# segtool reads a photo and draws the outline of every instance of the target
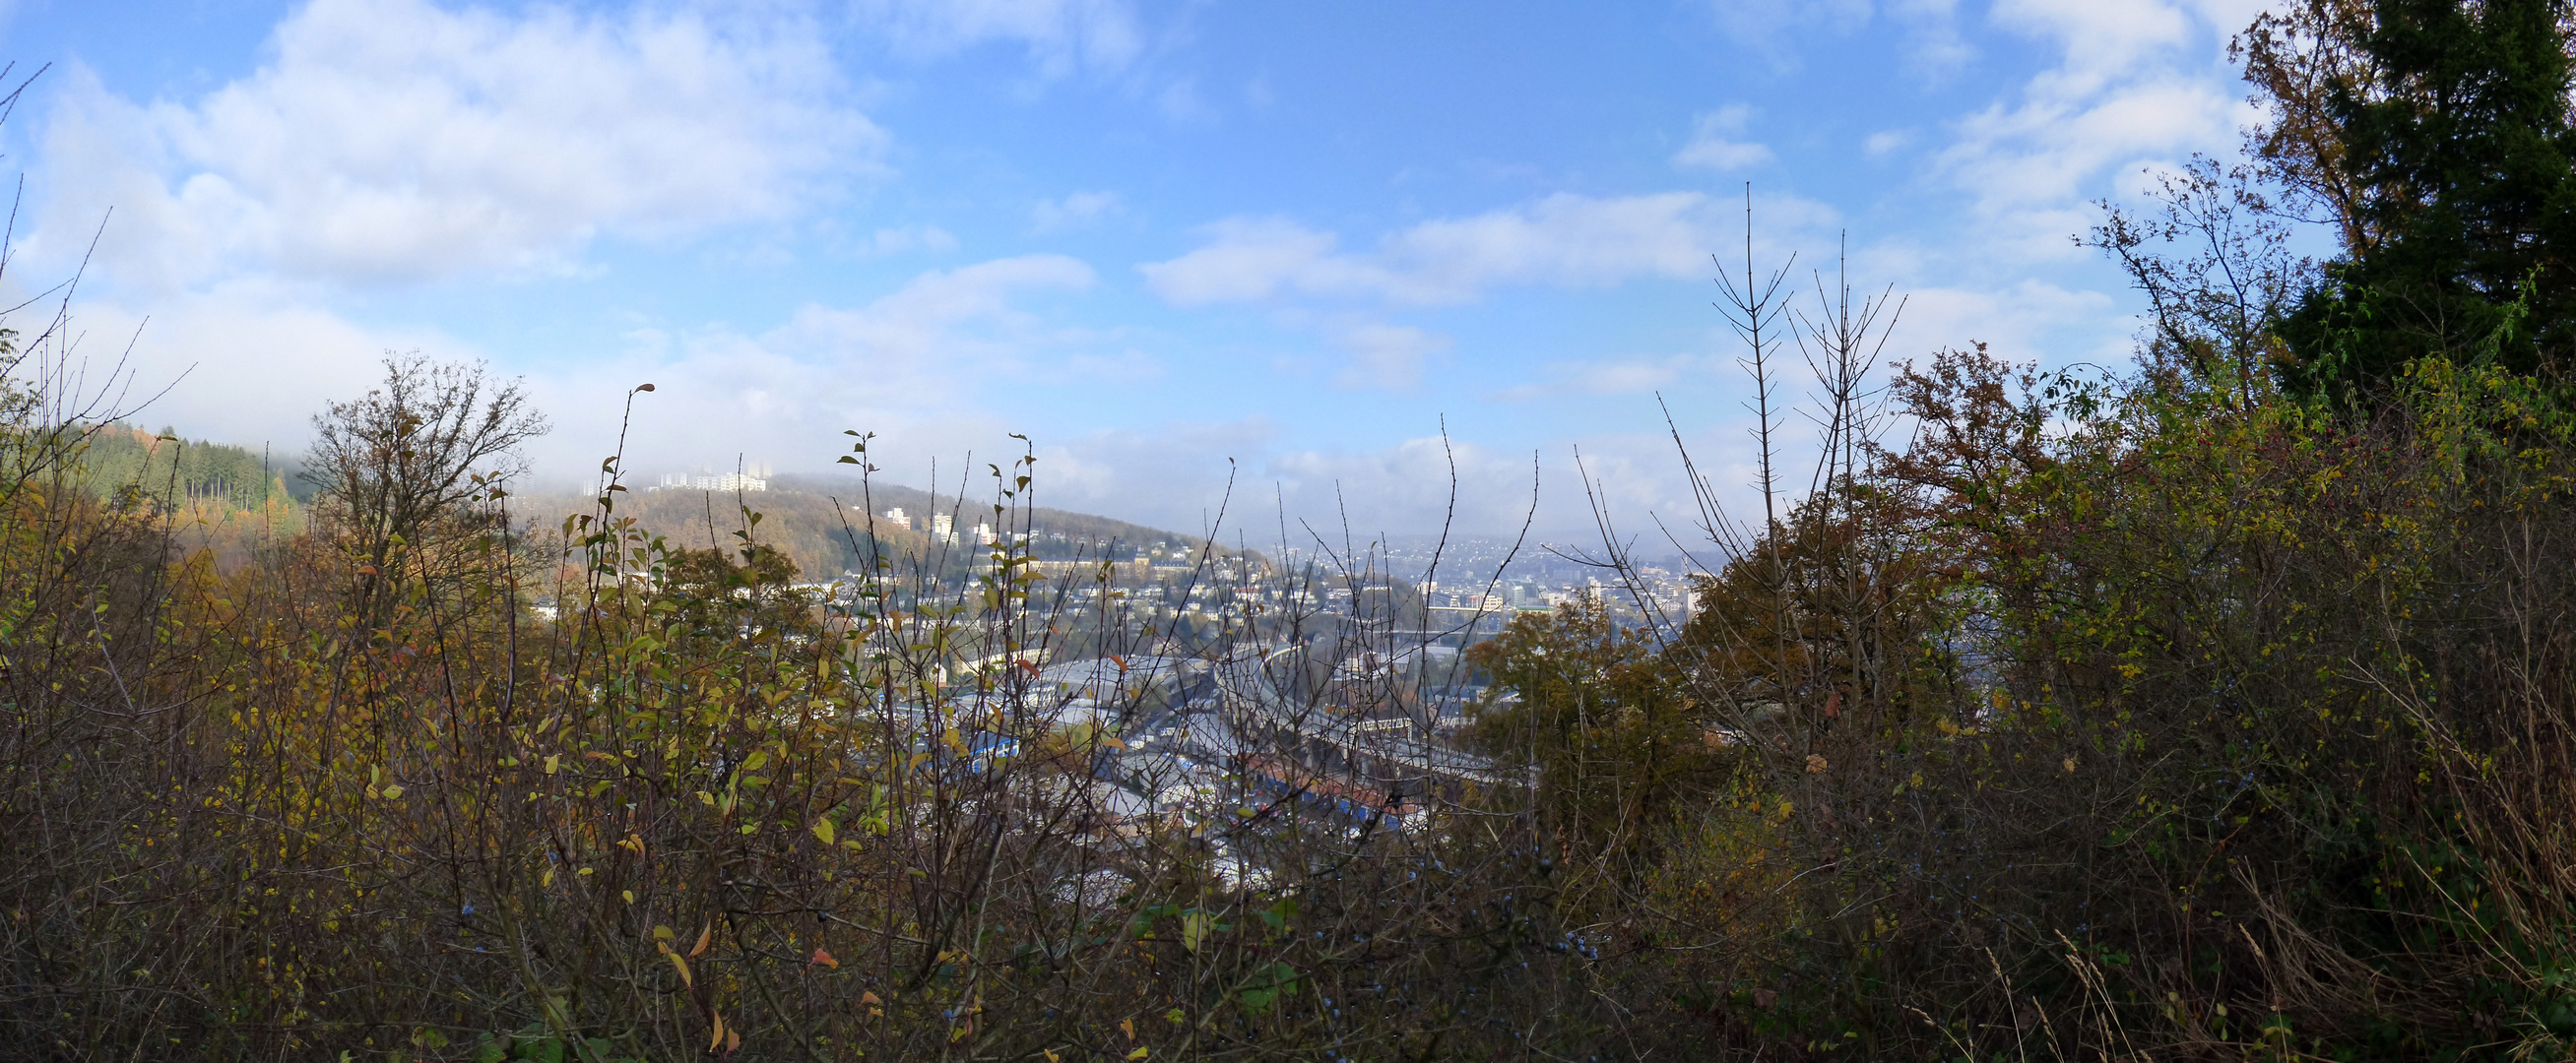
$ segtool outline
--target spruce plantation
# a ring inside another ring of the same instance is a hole
[[[1599,582],[1550,607],[1504,605],[1505,558],[1401,572],[1369,538],[1266,521],[1255,483],[1207,501],[1209,526],[1174,532],[1044,506],[1052,468],[1028,439],[929,483],[898,482],[867,424],[815,446],[837,471],[732,491],[656,485],[622,438],[599,440],[592,488],[564,498],[528,486],[526,447],[557,429],[525,384],[479,363],[392,353],[370,388],[311,411],[310,445],[276,454],[144,428],[156,414],[83,381],[76,303],[47,277],[0,332],[0,1057],[33,1060],[660,1061],[2557,1060],[2576,1053],[2576,9],[2564,0],[2298,0],[2238,33],[2230,57],[2262,115],[2239,154],[2171,172],[2145,207],[2100,204],[2081,242],[2123,270],[2152,310],[2127,362],[2048,369],[1985,343],[1906,351],[1887,343],[1908,295],[1843,265],[1766,259],[1750,192],[1742,247],[1708,247],[1712,324],[1731,327],[1756,429],[1724,455],[1670,433],[1699,504],[1645,529],[1597,500],[1598,537],[1558,553]],[[1698,566],[1678,600],[1645,571],[1661,540]],[[637,424],[664,394],[637,379],[610,423]]]

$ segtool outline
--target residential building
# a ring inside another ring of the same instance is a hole
[[[718,474],[707,472],[692,474],[665,474],[660,482],[647,490],[682,489],[734,492],[758,492],[767,491],[767,478],[749,473]]]

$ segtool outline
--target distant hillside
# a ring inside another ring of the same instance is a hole
[[[1102,543],[1113,544],[1129,553],[1119,555],[1123,559],[1137,549],[1193,549],[1202,542],[1201,538],[1096,515],[1039,506],[1027,519],[1039,538],[1040,557],[1054,559],[1060,553],[1070,557],[1075,541],[1092,544],[1085,556],[1095,556]],[[927,527],[929,514],[953,515],[961,532],[992,517],[990,492],[961,499],[879,482],[868,485],[867,505],[879,514],[900,506],[918,527]],[[862,504],[860,482],[852,475],[785,474],[772,479],[772,486],[836,497],[854,509]],[[1048,543],[1064,544],[1060,552]]]
[[[144,507],[168,521],[173,545],[184,552],[210,551],[217,565],[228,570],[248,560],[261,543],[304,530],[304,508],[291,490],[291,469],[247,448],[178,438],[171,429],[155,433],[120,423],[88,426],[76,459],[80,485],[99,497]]]
[[[106,496],[129,486],[166,503],[198,503],[249,512],[288,501],[287,470],[252,449],[197,440],[178,439],[170,429],[157,434],[122,423],[95,426],[78,460],[86,486]]]
[[[990,499],[942,498],[916,488],[877,483],[863,487],[854,476],[791,474],[772,478],[772,490],[742,495],[686,489],[636,490],[620,496],[619,512],[678,547],[732,546],[744,522],[739,505],[761,514],[756,537],[789,555],[808,579],[825,579],[862,567],[871,547],[890,557],[925,560],[939,568],[963,567],[981,554],[971,532],[979,522],[994,522]],[[298,491],[292,461],[238,446],[175,438],[175,431],[152,432],[121,423],[96,426],[81,459],[83,484],[104,498],[132,490],[182,515],[203,545],[218,546],[228,557],[254,533],[290,533],[301,529],[304,491]],[[1041,559],[1131,559],[1149,553],[1177,554],[1198,549],[1201,539],[1093,514],[1041,508],[1012,518],[1028,524],[1000,530],[1031,532],[1033,552]],[[584,496],[524,495],[512,501],[516,516],[543,529],[558,528],[566,516],[591,511],[594,500]],[[954,542],[935,543],[928,532],[938,513],[955,518]],[[913,527],[901,529],[882,516],[901,508]],[[871,541],[868,513],[879,514]]]
[[[990,501],[941,498],[921,489],[875,483],[863,492],[856,478],[792,474],[773,478],[771,490],[743,494],[689,489],[637,489],[618,498],[618,514],[636,518],[642,528],[680,547],[732,546],[743,523],[743,506],[761,515],[756,537],[789,555],[808,579],[824,579],[861,568],[871,544],[868,514],[876,513],[874,544],[888,557],[926,559],[938,567],[962,566],[981,553],[971,534],[978,522],[994,522]],[[1101,558],[1127,560],[1142,552],[1195,550],[1202,542],[1198,538],[1090,514],[1044,508],[1025,515],[1034,553],[1041,559]],[[591,511],[590,498],[522,497],[515,508],[543,528],[557,527],[566,516]],[[934,543],[929,532],[935,514],[953,515],[956,527],[954,543]],[[901,508],[913,527],[899,528],[882,515]]]

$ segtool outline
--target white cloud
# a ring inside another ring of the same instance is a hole
[[[1963,37],[1957,19],[1957,0],[1892,0],[1888,12],[1905,27],[1908,53],[1907,66],[1910,71],[1932,82],[1943,81],[1963,70],[1977,58],[1977,52]]]
[[[862,254],[887,255],[921,252],[942,253],[956,250],[960,245],[953,235],[936,226],[922,225],[906,227],[882,228],[877,230],[856,249]]]
[[[1675,165],[1688,168],[1727,172],[1759,166],[1775,159],[1772,150],[1763,144],[1730,139],[1743,133],[1749,123],[1751,107],[1737,104],[1698,117],[1692,139],[1672,158]]]
[[[810,352],[831,362],[865,368],[878,379],[870,385],[911,394],[924,394],[922,376],[945,376],[974,366],[959,364],[959,325],[978,320],[1018,331],[1038,326],[1037,318],[1012,307],[1012,296],[1030,290],[1082,290],[1094,283],[1096,276],[1088,265],[1066,256],[1041,254],[987,261],[952,271],[928,271],[902,288],[855,310],[809,306],[764,339],[764,346]]]
[[[1436,532],[1446,523],[1462,534],[1512,534],[1530,514],[1535,485],[1539,536],[1580,543],[1590,524],[1569,443],[1551,439],[1536,453],[1438,436],[1436,419],[1425,414],[1420,434],[1379,447],[1323,448],[1285,444],[1282,427],[1260,416],[1231,422],[1174,422],[1148,428],[1101,431],[1061,441],[1039,440],[1037,496],[1041,504],[1102,513],[1174,530],[1200,534],[1223,514],[1220,538],[1271,553],[1284,545],[1312,552],[1319,534],[1333,551],[1364,549],[1381,535]],[[1642,433],[1583,443],[1584,460],[1626,522],[1652,534],[1642,515],[1650,507],[1676,513],[1690,498],[1667,435]],[[1715,475],[1734,475],[1721,464]]]
[[[1533,451],[1510,450],[1472,441],[1425,435],[1372,450],[1276,449],[1256,469],[1277,485],[1278,503],[1267,492],[1255,498],[1249,523],[1259,547],[1263,531],[1276,540],[1277,511],[1284,502],[1291,545],[1312,550],[1316,542],[1298,522],[1302,517],[1337,551],[1345,548],[1341,515],[1349,513],[1351,547],[1365,547],[1379,532],[1421,534],[1449,526],[1460,533],[1511,535],[1534,513],[1532,551],[1545,541],[1598,550],[1600,544],[1584,489],[1586,478],[1618,528],[1648,557],[1671,551],[1652,518],[1657,517],[1688,545],[1706,554],[1710,544],[1691,542],[1698,512],[1674,440],[1659,424],[1646,431],[1546,440]],[[1735,518],[1760,513],[1744,422],[1729,420],[1684,435],[1696,463]],[[1449,490],[1454,467],[1457,487],[1454,500]]]
[[[1036,491],[1038,504],[1105,514],[1192,534],[1214,527],[1229,544],[1240,536],[1257,545],[1276,538],[1272,486],[1261,473],[1263,459],[1274,445],[1280,426],[1256,416],[1229,422],[1170,422],[1150,427],[1105,429],[1069,438],[1036,440],[1039,458]],[[1227,494],[1229,472],[1235,475],[1232,497]]]
[[[2054,70],[2042,76],[2043,91],[2052,95],[2076,95],[2097,89],[2167,51],[2190,42],[2195,30],[2194,21],[2181,6],[2156,0],[1998,0],[1990,15],[1998,25],[2048,40],[2059,48],[2064,61]]]
[[[1890,360],[1923,359],[1942,347],[1964,348],[1972,342],[1983,341],[1999,356],[2023,362],[2054,354],[2052,362],[2117,355],[2127,342],[2126,326],[2109,294],[2071,289],[2043,280],[2025,279],[1998,290],[1985,290],[1948,286],[1927,286],[1904,291],[1904,308],[1886,348]],[[2113,344],[2113,350],[2086,344]]]
[[[1708,0],[1707,7],[1720,29],[1744,45],[1766,51],[1776,65],[1791,65],[1795,56],[1788,46],[1793,37],[1804,31],[1849,32],[1867,23],[1872,15],[1871,0]]]
[[[1168,262],[1146,264],[1139,267],[1151,287],[1168,301],[1185,305],[1266,299],[1291,286],[1311,288],[1323,283],[1323,273],[1344,271],[1326,266],[1339,239],[1331,234],[1316,232],[1281,219],[1230,219],[1207,226],[1210,244]]]
[[[1349,354],[1349,362],[1335,378],[1336,386],[1349,390],[1408,390],[1418,385],[1428,361],[1449,351],[1453,344],[1449,337],[1406,326],[1370,322],[1344,329],[1335,338],[1336,345]]]
[[[1003,42],[1023,45],[1046,76],[1061,76],[1079,69],[1114,71],[1130,64],[1144,51],[1145,37],[1132,6],[1119,0],[862,0],[856,7],[861,17],[884,30],[900,45],[925,56],[943,55],[988,43]]]
[[[1710,360],[1702,356],[1675,355],[1662,358],[1554,362],[1542,368],[1539,381],[1503,389],[1493,396],[1500,402],[1526,402],[1571,394],[1590,395],[1623,395],[1649,392],[1681,380],[1688,374],[1705,371]]]
[[[2226,2],[2190,7],[2151,0],[2003,0],[1992,15],[1999,26],[2041,40],[2058,59],[2009,96],[1953,123],[1951,143],[1935,152],[1936,171],[1966,197],[1989,250],[2022,261],[2062,260],[2084,254],[2067,237],[2085,231],[2095,220],[2087,201],[2110,192],[2103,178],[2141,166],[2169,164],[2196,152],[2224,153],[2234,147],[2237,129],[2253,120],[2218,47],[2239,23],[2231,21],[2244,5]]]
[[[1262,301],[1293,295],[1372,299],[1401,304],[1430,305],[1470,302],[1495,285],[1540,283],[1574,287],[1607,285],[1642,276],[1679,277],[1704,273],[1722,221],[1706,196],[1679,192],[1602,199],[1562,193],[1519,207],[1468,217],[1425,222],[1384,237],[1372,254],[1338,252],[1339,237],[1280,219],[1230,219],[1207,227],[1208,244],[1175,259],[1139,266],[1150,287],[1175,305]]]
[[[1059,331],[1015,302],[1032,295],[1087,290],[1097,279],[1088,265],[1062,256],[1030,255],[925,272],[893,292],[853,308],[807,305],[773,328],[754,333],[714,326],[673,335],[645,333],[625,358],[573,374],[548,374],[544,398],[567,429],[547,445],[549,470],[596,468],[600,439],[614,439],[615,397],[637,382],[653,381],[657,390],[640,404],[631,468],[682,468],[742,453],[785,469],[824,467],[846,441],[842,429],[876,431],[888,437],[883,451],[893,463],[962,453],[978,442],[992,443],[1003,431],[985,405],[987,384],[1028,374],[1035,356],[1060,341]]]
[[[433,329],[373,329],[320,310],[283,303],[260,292],[237,288],[157,299],[149,316],[121,306],[91,303],[75,307],[74,332],[85,337],[72,359],[95,374],[117,364],[130,375],[122,392],[132,400],[161,396],[137,416],[142,422],[176,427],[186,436],[260,449],[265,444],[281,462],[301,454],[310,439],[309,418],[329,401],[359,395],[377,380],[384,355],[417,350],[452,359],[476,358],[480,351]]]
[[[1040,233],[1055,233],[1087,227],[1124,211],[1124,203],[1116,193],[1105,191],[1078,191],[1059,198],[1042,199],[1033,206],[1031,213],[1033,230]]]
[[[840,79],[818,37],[792,20],[748,27],[685,12],[591,16],[548,6],[518,17],[475,8],[452,10],[421,0],[314,0],[278,26],[257,71],[195,100],[131,104],[83,78],[64,96],[45,133],[50,230],[85,236],[105,207],[117,210],[104,256],[119,278],[180,287],[244,268],[341,283],[415,282],[472,270],[557,269],[601,234],[649,240],[684,235],[727,223],[788,216],[838,178],[874,170],[885,138],[866,118],[836,103]]]
[[[1819,36],[1843,36],[1862,30],[1882,16],[1902,28],[1908,70],[1931,81],[1944,80],[1975,60],[1977,52],[1963,38],[1958,25],[1956,0],[1827,0],[1708,0],[1706,6],[1717,26],[1737,44],[1760,55],[1774,67],[1785,70],[1800,66],[1800,46]]]
[[[1284,506],[1290,546],[1313,550],[1317,543],[1300,524],[1301,517],[1336,551],[1364,547],[1382,532],[1412,533],[1437,530],[1449,519],[1462,529],[1484,532],[1516,529],[1531,505],[1532,467],[1530,456],[1510,454],[1464,441],[1423,435],[1372,451],[1295,450],[1272,454],[1260,469],[1276,486],[1278,502],[1257,508],[1253,526],[1277,538],[1278,511]],[[1454,506],[1448,489],[1454,466],[1459,484]],[[1344,540],[1341,519],[1346,512],[1351,522],[1349,542]],[[1542,484],[1543,495],[1562,495]]]
[[[1218,112],[1200,97],[1194,78],[1181,77],[1169,81],[1155,96],[1156,107],[1167,121],[1185,125],[1200,125],[1215,121]]]
[[[656,392],[639,398],[629,468],[659,471],[691,467],[742,453],[787,468],[821,468],[839,450],[842,428],[880,430],[900,439],[891,450],[908,455],[957,454],[1004,431],[984,406],[989,381],[1041,374],[1040,356],[1077,340],[1016,303],[1036,295],[1085,291],[1097,280],[1088,265],[1062,256],[1034,255],[922,273],[898,289],[857,307],[806,306],[772,329],[749,333],[718,326],[672,331],[640,327],[627,337],[626,349],[552,366],[518,366],[496,357],[494,371],[506,377],[526,371],[533,400],[555,421],[558,430],[532,447],[541,488],[560,490],[587,476],[615,446],[625,392],[637,383],[655,382]],[[122,340],[143,326],[130,363],[137,398],[179,381],[142,419],[177,426],[187,434],[256,447],[266,440],[282,458],[307,445],[311,412],[372,386],[383,354],[415,350],[445,360],[487,356],[471,344],[433,330],[375,328],[283,298],[277,287],[240,283],[211,292],[157,297],[151,321],[114,303],[76,307],[91,366],[112,364]]]

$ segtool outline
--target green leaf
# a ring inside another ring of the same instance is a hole
[[[1282,996],[1293,995],[1298,991],[1297,969],[1284,962],[1274,962],[1266,973],[1266,981],[1259,984],[1248,986],[1238,994],[1238,999],[1247,1011],[1257,1014],[1265,1012],[1275,1006]]]

